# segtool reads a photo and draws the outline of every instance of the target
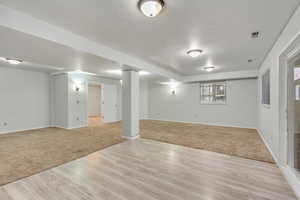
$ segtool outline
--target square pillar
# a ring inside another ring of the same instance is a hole
[[[123,133],[123,137],[129,139],[135,139],[139,137],[139,75],[138,71],[132,70],[123,70],[122,77],[122,119]]]

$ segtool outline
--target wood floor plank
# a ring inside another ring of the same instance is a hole
[[[161,200],[264,200],[296,200],[294,194],[276,166],[272,164],[249,160],[221,154],[143,139],[124,142],[94,153],[82,158],[10,184],[0,187],[0,200],[81,200]]]

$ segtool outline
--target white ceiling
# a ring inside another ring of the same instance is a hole
[[[59,26],[65,29],[107,46],[134,56],[138,57],[172,71],[175,71],[182,75],[193,75],[206,73],[198,69],[207,64],[217,66],[216,72],[257,69],[279,34],[298,5],[299,0],[229,0],[224,1],[216,0],[166,0],[166,9],[156,18],[147,18],[142,15],[137,8],[137,0],[116,1],[112,0],[91,0],[87,1],[77,0],[56,0],[46,1],[28,0],[24,1],[16,0],[0,0],[3,5],[26,13],[51,24]],[[187,56],[186,51],[192,48],[200,48],[204,50],[204,54],[199,58],[194,59]],[[249,35],[254,31],[261,31],[261,38],[254,40]],[[74,59],[83,55],[73,54]],[[247,59],[254,59],[253,63],[248,63]],[[48,60],[52,62],[51,54]]]
[[[94,72],[102,72],[109,69],[118,69],[119,67],[118,63],[96,56],[86,53],[81,52],[71,48],[52,42],[42,39],[7,28],[0,26],[0,31],[1,35],[0,40],[1,47],[0,50],[0,57],[16,58],[21,59],[28,62],[35,63],[63,68],[65,70],[91,70]],[[96,71],[95,66],[100,66],[101,68]]]

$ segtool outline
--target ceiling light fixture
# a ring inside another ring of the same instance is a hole
[[[189,50],[187,53],[190,57],[195,58],[201,55],[202,52],[203,54],[203,50],[199,49],[192,49],[194,50]]]
[[[213,71],[215,68],[214,66],[209,66],[207,67],[203,67],[203,70],[209,72]]]
[[[145,16],[150,17],[154,17],[158,15],[162,10],[163,9],[165,4],[163,0],[140,0],[138,4],[138,6],[140,10]]]
[[[13,65],[17,65],[22,63],[23,61],[22,60],[7,58],[5,58],[5,61],[10,64]]]

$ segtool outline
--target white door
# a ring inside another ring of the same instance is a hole
[[[101,115],[101,87],[96,85],[89,85],[88,88],[88,116],[91,117],[100,117]]]
[[[102,111],[104,122],[108,123],[117,121],[117,108],[118,110],[117,103],[117,86],[115,85],[105,84],[104,83],[103,88],[102,108],[103,112]]]

